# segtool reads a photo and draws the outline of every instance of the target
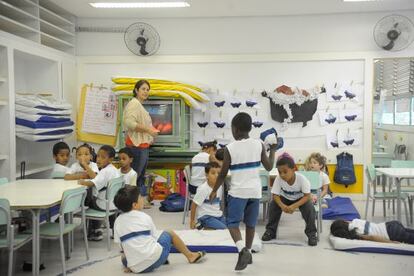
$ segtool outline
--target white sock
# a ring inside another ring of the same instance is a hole
[[[241,251],[245,246],[244,242],[242,241],[244,240],[240,240],[236,242],[236,246],[238,250],[238,252],[242,252]]]

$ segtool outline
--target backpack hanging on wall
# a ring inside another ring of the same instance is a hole
[[[346,186],[345,187],[356,183],[356,179],[353,162],[353,156],[348,153],[344,152],[337,155],[337,163],[334,175],[334,180],[337,184],[341,184]]]
[[[397,144],[395,145],[394,154],[394,159],[399,160],[408,160],[407,147],[406,145],[402,144]]]

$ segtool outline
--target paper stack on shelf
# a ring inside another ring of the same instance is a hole
[[[51,96],[47,95],[16,95],[16,136],[29,141],[50,141],[62,139],[70,135],[74,130],[74,123],[69,116],[72,112],[72,106],[64,101],[58,100]]]

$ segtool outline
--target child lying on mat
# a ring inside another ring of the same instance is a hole
[[[355,239],[372,241],[388,243],[403,243],[414,244],[414,229],[405,228],[400,222],[396,221],[392,221],[378,224],[363,220],[359,219],[355,219],[350,222],[342,220],[337,220],[332,223],[330,229],[332,235],[337,237],[349,239]]]
[[[221,169],[218,163],[214,162],[211,162],[206,165],[205,170],[207,181],[198,187],[196,194],[193,199],[191,207],[191,211],[190,228],[195,230],[196,224],[195,216],[197,212],[197,220],[200,226],[196,228],[212,229],[214,230],[219,229],[226,229],[226,222],[222,212],[220,208],[220,203],[222,195],[222,188],[220,187],[217,194],[217,197],[212,201],[209,200],[209,196],[212,191],[216,182],[216,180]]]
[[[144,202],[144,198],[140,196],[138,189],[134,186],[128,186],[120,189],[114,199],[115,206],[123,212],[115,221],[114,232],[114,238],[115,242],[120,244],[122,255],[122,262],[125,268],[124,272],[143,273],[150,272],[168,262],[167,260],[172,244],[180,252],[185,255],[189,263],[198,263],[205,255],[205,251],[195,252],[191,252],[177,235],[172,231],[163,231],[159,238],[156,234],[156,228],[150,216],[140,211],[143,209]]]

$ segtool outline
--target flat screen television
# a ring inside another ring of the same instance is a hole
[[[158,97],[149,99],[143,104],[145,109],[149,112],[152,120],[153,127],[160,131],[158,136],[155,141],[153,146],[162,147],[187,148],[189,139],[189,134],[188,130],[189,124],[189,110],[181,99],[175,99]],[[122,121],[123,110],[132,96],[124,96],[119,97],[120,105],[120,117]],[[121,124],[118,144],[122,147],[125,142],[125,130]]]

